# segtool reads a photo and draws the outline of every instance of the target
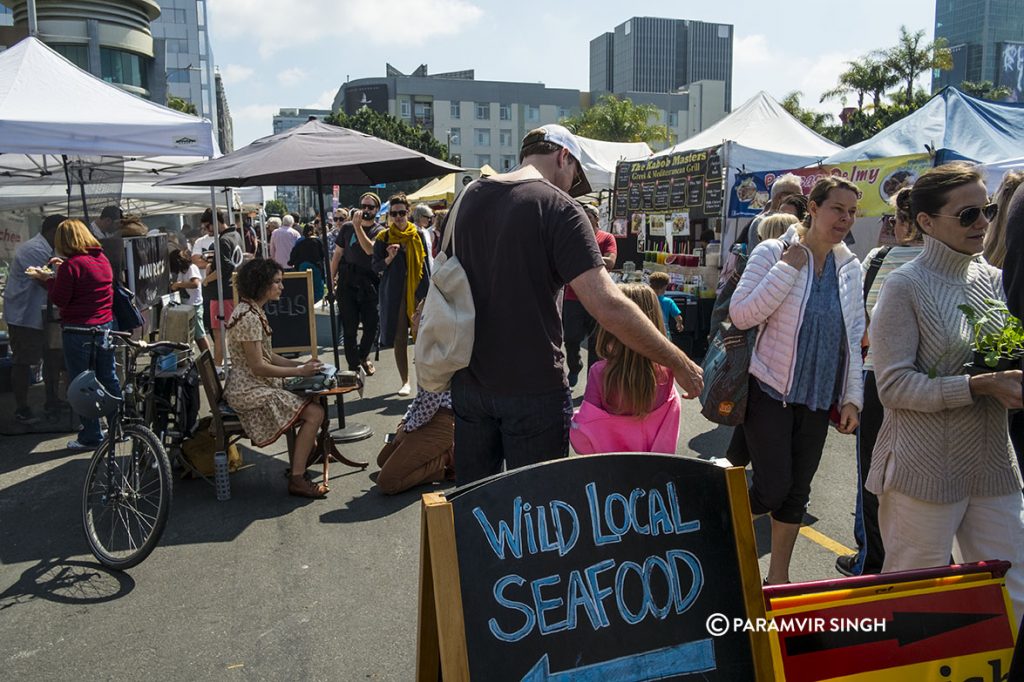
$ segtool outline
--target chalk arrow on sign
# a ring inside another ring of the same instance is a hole
[[[714,670],[716,666],[713,641],[710,638],[650,651],[555,673],[550,672],[548,654],[543,655],[531,670],[522,678],[522,682],[600,682],[611,679],[621,682],[641,682],[651,680],[658,680],[680,675]]]
[[[963,628],[994,618],[998,618],[1002,614],[976,613],[909,612],[893,612],[893,618],[887,621],[885,629],[879,629],[872,631],[847,631],[810,633],[786,637],[785,642],[787,655],[794,656],[853,646],[880,642],[895,639],[900,647]]]

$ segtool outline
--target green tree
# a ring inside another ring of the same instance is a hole
[[[325,122],[366,133],[442,160],[447,160],[448,154],[446,145],[437,140],[430,130],[409,124],[388,114],[378,112],[364,106],[350,116],[341,111],[335,112],[326,118]]]
[[[797,119],[803,124],[809,128],[820,134],[825,135],[828,130],[832,115],[805,109],[801,105],[800,100],[804,93],[798,91],[792,91],[786,95],[780,103],[783,108]]]
[[[184,99],[170,95],[167,96],[167,107],[178,111],[193,115],[198,115],[197,109],[194,103]]]
[[[596,104],[577,115],[562,120],[562,124],[576,134],[585,137],[598,140],[617,142],[642,142],[653,143],[666,140],[666,127],[649,122],[658,117],[658,108],[650,104],[636,105],[628,98],[619,98],[613,95],[607,95],[600,98]]]
[[[899,39],[896,45],[879,53],[886,65],[897,77],[899,82],[905,84],[902,94],[904,102],[914,102],[914,85],[919,76],[933,69],[948,70],[952,68],[952,55],[944,38],[940,38],[931,43],[924,43],[925,30],[921,30],[911,33],[905,26],[901,26]]]
[[[265,211],[268,216],[274,215],[283,216],[288,212],[288,208],[285,202],[280,199],[275,198],[265,201]]]
[[[388,114],[378,112],[364,106],[350,116],[341,111],[334,112],[323,120],[327,123],[366,133],[442,160],[448,160],[448,151],[445,143],[438,141],[430,130],[409,124]],[[398,192],[411,193],[423,185],[424,180],[413,180],[400,182],[386,183],[384,187],[372,189],[386,201],[389,195]],[[342,187],[339,197],[341,205],[354,205],[366,187]]]
[[[959,89],[966,94],[973,97],[994,101],[1002,101],[1007,99],[1012,93],[1011,89],[1005,86],[996,86],[990,81],[985,80],[978,82],[964,81],[960,84]]]

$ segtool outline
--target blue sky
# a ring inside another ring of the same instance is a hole
[[[551,87],[589,88],[589,40],[634,16],[668,17],[730,23],[735,25],[733,106],[738,106],[762,88],[778,99],[794,89],[804,92],[804,103],[838,114],[840,102],[816,105],[820,93],[833,87],[846,62],[874,49],[894,45],[901,23],[912,30],[924,29],[930,41],[934,28],[934,0],[863,0],[858,3],[755,2],[750,0],[718,2],[624,2],[435,0],[215,0],[208,4],[215,61],[222,74],[234,123],[236,149],[271,132],[271,117],[281,107],[328,107],[345,79],[384,76],[386,61],[407,74],[424,62],[432,73],[474,68],[478,80],[542,82]]]

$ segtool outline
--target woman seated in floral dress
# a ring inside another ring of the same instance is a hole
[[[307,463],[315,448],[317,433],[326,413],[313,398],[296,395],[283,388],[283,378],[297,376],[312,376],[321,369],[321,363],[314,360],[303,362],[282,357],[271,350],[271,328],[263,310],[265,303],[279,299],[283,291],[282,268],[272,259],[255,258],[237,270],[236,290],[240,300],[227,324],[227,343],[231,365],[224,392],[227,403],[236,412],[247,435],[257,448],[271,444],[289,429],[299,424],[293,450],[290,454],[291,465],[288,488],[289,494],[309,498],[323,498],[329,490],[323,483],[313,483],[305,478]]]

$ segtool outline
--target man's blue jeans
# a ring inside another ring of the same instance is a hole
[[[113,350],[100,348],[104,337],[68,331],[64,330],[62,337],[65,363],[70,381],[86,370],[93,369],[99,381],[112,395],[121,396],[121,391],[115,368],[115,355]],[[94,446],[100,443],[102,436],[99,419],[80,417],[82,427],[77,440],[84,445]],[[98,327],[111,329],[111,322]]]
[[[500,472],[503,462],[508,470],[568,456],[569,430],[573,412],[570,389],[564,388],[541,394],[513,396],[493,393],[479,386],[462,369],[452,380],[452,399],[455,416],[455,468],[457,482],[460,486]]]

